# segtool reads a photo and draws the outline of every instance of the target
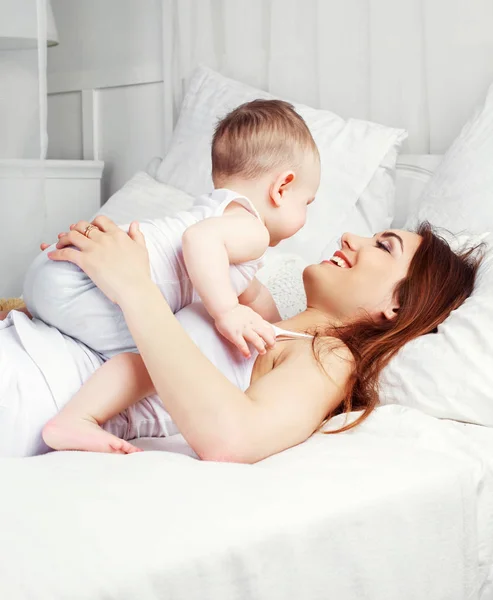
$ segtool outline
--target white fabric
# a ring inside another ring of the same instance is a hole
[[[3,321],[0,325],[0,383],[1,387],[0,406],[0,457],[15,456],[26,456],[43,453],[48,450],[41,437],[41,431],[38,424],[46,422],[56,414],[57,408],[50,390],[46,385],[44,376],[31,357],[26,351],[15,327],[4,327]],[[34,393],[36,397],[36,402],[32,402]]]
[[[20,457],[41,454],[49,450],[42,440],[41,433],[44,424],[57,413],[78,390],[87,379],[102,363],[101,359],[82,345],[40,321],[30,319],[22,312],[12,311],[5,320],[0,321],[0,457]]]
[[[163,49],[165,140],[168,141],[183,97],[183,84],[198,63],[204,63],[224,74],[270,92],[314,107],[332,110],[343,116],[375,121],[405,128],[410,132],[406,151],[414,153],[443,153],[457,134],[474,105],[480,100],[493,76],[493,8],[491,0],[437,0],[421,2],[414,0],[373,0],[369,3],[358,0],[226,0],[163,0]]]
[[[394,195],[394,172],[398,149],[405,135],[404,131],[353,119],[345,120],[332,112],[319,110],[296,104],[296,109],[304,118],[312,133],[320,152],[322,169],[320,186],[315,202],[309,207],[306,225],[299,232],[272,251],[295,252],[310,262],[319,261],[327,244],[333,250],[340,232],[349,229],[361,234],[371,234],[389,226],[393,219]],[[210,146],[214,128],[218,120],[241,103],[257,98],[274,97],[266,92],[229,79],[205,67],[200,67],[193,74],[167,155],[156,171],[159,180],[192,194],[202,193],[212,188]]]
[[[0,524],[0,596],[12,600],[81,598],[119,600],[171,598],[191,600],[225,600],[254,597],[258,600],[293,600],[330,597],[348,600],[440,600],[479,600],[491,561],[492,532],[491,448],[452,425],[399,407],[382,407],[360,430],[336,436],[315,435],[306,443],[252,466],[202,462],[178,453],[148,452],[127,456],[66,452],[23,460],[0,460],[1,499]],[[174,438],[162,441],[160,447],[190,452]]]
[[[38,255],[26,273],[23,290],[23,298],[30,313],[36,318],[56,328],[62,333],[75,339],[107,358],[123,352],[137,352],[135,344],[126,324],[120,308],[105,296],[82,270],[72,263],[51,261],[47,256],[52,247]],[[228,189],[216,189],[212,193],[199,196],[189,210],[176,213],[172,216],[140,222],[140,229],[145,238],[153,280],[159,288],[174,313],[199,298],[190,281],[182,253],[182,236],[187,228],[207,218],[222,216],[227,206],[234,202],[242,204],[251,213],[260,218],[253,204],[246,198]],[[238,264],[231,264],[229,270],[231,285],[238,296],[246,289],[263,263],[263,256]]]
[[[422,337],[406,345],[385,371],[381,397],[383,403],[396,403],[417,408],[435,416],[493,427],[493,297],[493,239],[489,236],[490,247],[479,270],[477,285],[470,298],[439,327],[437,334]],[[486,101],[466,124],[460,134],[444,157],[424,191],[416,212],[408,218],[408,225],[427,218],[434,225],[449,228],[453,233],[493,231],[493,88],[490,88]],[[479,237],[473,236],[470,243],[477,243]]]

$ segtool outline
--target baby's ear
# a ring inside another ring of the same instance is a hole
[[[295,179],[295,173],[292,171],[286,171],[281,173],[276,177],[271,186],[270,193],[271,199],[276,206],[280,206],[283,200],[283,196],[293,183]]]

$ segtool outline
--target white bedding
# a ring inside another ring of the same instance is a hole
[[[251,466],[199,462],[179,435],[160,442],[141,440],[141,446],[167,448],[176,452],[147,452],[128,456],[76,453],[59,453],[28,459],[0,460],[0,597],[12,600],[36,599],[145,600],[157,599],[216,600],[252,599],[259,600],[361,599],[370,600],[491,600],[493,587],[485,583],[493,558],[493,431],[442,421],[399,406],[380,407],[367,423],[352,432],[332,436],[316,435],[302,445]]]
[[[140,447],[159,451],[126,456],[61,452],[31,459],[0,459],[0,599],[19,600],[158,600],[326,600],[493,600],[493,429],[438,420],[407,408],[391,405],[380,407],[365,424],[348,433],[331,436],[316,435],[303,444],[252,466],[200,462],[180,435],[161,440],[138,440]],[[142,174],[122,190],[119,200],[102,208],[120,223],[147,215],[150,200],[164,214],[190,198]],[[291,288],[301,266],[293,260],[276,284],[278,302],[289,287],[292,302],[279,303],[282,310],[293,309]],[[297,304],[302,308],[303,298],[301,289]],[[275,265],[264,272],[268,280]],[[149,192],[142,198],[142,185]]]

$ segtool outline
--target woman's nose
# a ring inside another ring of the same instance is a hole
[[[348,232],[347,232],[342,235],[341,240],[341,249],[345,248],[354,251],[358,250],[357,249],[357,240],[358,236],[355,235]]]
[[[351,233],[346,232],[342,235],[341,240],[341,248],[343,249],[345,248],[350,250],[356,252],[366,245],[370,245],[372,242],[371,238],[364,237]]]

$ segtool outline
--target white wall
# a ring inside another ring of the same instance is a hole
[[[143,169],[152,157],[163,154],[162,123],[161,0],[51,0],[61,43],[48,51],[48,110],[49,158],[76,159],[98,159],[106,161],[103,182],[103,201],[113,193],[138,170]]]

